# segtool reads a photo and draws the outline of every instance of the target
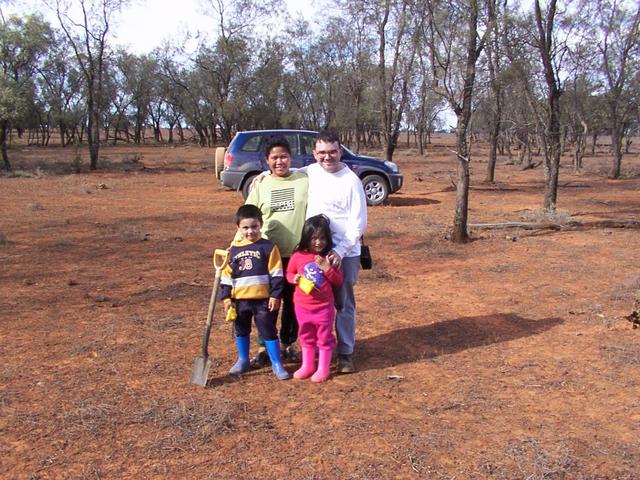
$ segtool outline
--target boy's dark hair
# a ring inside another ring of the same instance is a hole
[[[281,147],[285,149],[291,156],[292,154],[291,148],[290,144],[286,138],[282,136],[274,136],[269,139],[266,144],[265,149],[265,158],[268,158],[269,154],[270,154],[271,150],[277,147]]]
[[[249,204],[245,204],[238,208],[236,215],[236,225],[239,225],[240,221],[246,219],[257,219],[262,226],[263,224],[263,220],[261,211],[257,206]]]
[[[320,141],[327,143],[340,143],[340,140],[338,136],[335,131],[327,129],[319,131],[316,137],[314,145],[316,145]]]
[[[303,251],[307,249],[312,237],[316,230],[321,230],[327,239],[327,243],[321,254],[326,255],[332,250],[333,244],[330,226],[330,220],[324,214],[319,214],[306,220],[303,228],[299,244],[296,248],[296,251]]]

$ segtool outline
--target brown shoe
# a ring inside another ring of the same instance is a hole
[[[250,367],[253,369],[259,369],[263,368],[270,363],[268,355],[266,350],[260,350],[250,361]]]
[[[301,362],[301,358],[300,354],[294,345],[290,345],[286,346],[283,345],[282,353],[284,358],[290,361],[295,363],[299,363]]]
[[[337,360],[337,365],[336,372],[339,374],[350,374],[356,372],[353,362],[352,355],[347,355],[339,354]]]

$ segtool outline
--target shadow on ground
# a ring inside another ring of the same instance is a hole
[[[497,313],[493,315],[460,318],[427,325],[399,329],[374,337],[364,339],[357,341],[358,370],[365,370],[391,367],[453,353],[472,348],[484,346],[539,334],[564,322],[559,318],[549,318],[537,320],[524,318],[514,314]]]

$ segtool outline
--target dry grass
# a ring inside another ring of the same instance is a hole
[[[44,178],[50,174],[39,166],[34,169],[24,170],[14,170],[8,171],[4,170],[0,170],[0,177],[11,178],[35,178],[39,179]]]
[[[197,447],[207,444],[219,435],[231,432],[236,429],[235,420],[238,414],[237,405],[228,400],[220,398],[202,404],[202,400],[193,397],[176,403],[171,403],[155,400],[138,412],[130,413],[127,419],[127,423],[148,427],[158,431],[152,447],[158,451],[187,449],[195,451]]]
[[[69,410],[63,411],[58,415],[59,430],[63,432],[63,436],[70,439],[79,438],[86,435],[95,438],[113,431],[117,423],[118,416],[117,415],[118,410],[115,404],[109,401],[108,397],[105,401],[97,401],[89,399],[74,402]]]
[[[600,348],[603,354],[609,361],[614,363],[618,367],[640,367],[640,344],[636,341],[623,342],[625,343],[620,342],[615,344],[611,343],[603,344]],[[630,335],[631,338],[637,337],[636,332],[631,330]]]
[[[182,316],[163,316],[159,317],[147,315],[133,315],[128,317],[128,321],[137,326],[140,326],[147,329],[161,332],[182,327],[185,325],[185,318]]]
[[[551,212],[547,210],[531,210],[523,212],[521,216],[522,221],[536,223],[553,223],[561,225],[565,225],[573,220],[572,216],[567,212],[559,209]]]
[[[524,478],[532,480],[544,480],[565,479],[576,463],[570,450],[567,446],[561,443],[555,446],[553,450],[547,448],[538,440],[534,438],[526,438],[511,446],[507,450],[506,455],[515,465],[522,476],[519,478]]]

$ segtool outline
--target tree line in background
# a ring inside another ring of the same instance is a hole
[[[53,138],[64,146],[88,142],[91,169],[97,168],[100,143],[197,141],[203,147],[229,143],[236,131],[257,128],[333,128],[357,151],[363,146],[380,146],[391,161],[401,132],[406,132],[423,155],[432,131],[443,128],[439,115],[446,109],[455,113],[458,166],[457,201],[454,239],[465,242],[470,153],[469,138],[484,134],[491,145],[485,181],[494,182],[497,155],[517,151],[522,166],[535,166],[533,158],[540,154],[545,175],[545,209],[555,210],[560,156],[570,150],[577,171],[588,148],[594,149],[598,136],[609,135],[612,146],[611,178],[620,177],[622,158],[640,124],[640,5],[628,0],[534,0],[526,6],[505,0],[329,0],[313,24],[286,16],[281,0],[207,0],[202,3],[212,21],[213,40],[202,39],[194,53],[187,56],[180,44],[168,43],[148,54],[136,55],[112,46],[112,18],[128,6],[126,0],[42,0],[43,7],[56,14],[53,24],[36,15],[0,17],[0,143],[5,168],[11,169],[7,148],[10,134],[27,135],[29,142],[48,146]],[[146,128],[152,129],[153,139],[145,137]]]

